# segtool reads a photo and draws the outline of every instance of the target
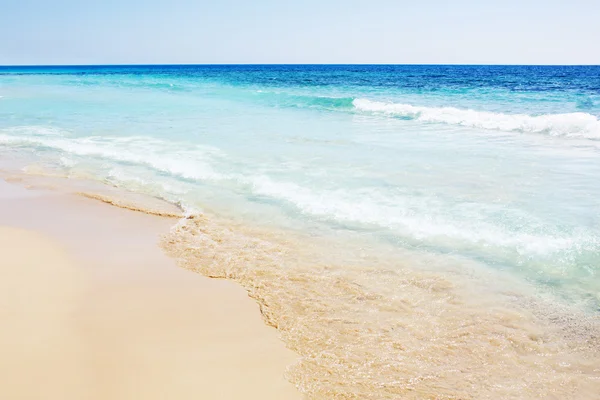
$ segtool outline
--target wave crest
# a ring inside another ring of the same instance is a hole
[[[388,103],[373,101],[365,99],[354,99],[353,104],[357,111],[378,114],[382,114],[416,120],[424,122],[438,123],[509,132],[538,133],[544,133],[554,136],[576,137],[592,139],[600,139],[600,120],[595,116],[584,112],[556,114],[550,114],[535,116],[524,114],[507,114],[450,107],[425,107],[399,103]]]

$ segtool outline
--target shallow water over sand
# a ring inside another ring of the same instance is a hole
[[[501,283],[475,269],[465,275],[465,265],[456,260],[462,271],[431,272],[414,264],[440,262],[435,259],[411,259],[409,253],[402,257],[381,257],[365,251],[359,256],[345,253],[326,259],[318,259],[326,250],[330,256],[333,247],[321,248],[325,242],[309,248],[308,242],[281,233],[248,231],[240,226],[224,224],[205,217],[181,221],[163,243],[167,253],[177,257],[183,267],[214,277],[233,279],[243,285],[259,303],[266,321],[280,330],[287,345],[302,356],[300,363],[290,370],[289,378],[313,398],[369,398],[528,399],[551,398],[595,398],[600,388],[600,320],[540,300],[525,288],[501,289]],[[479,286],[482,281],[490,285],[489,292]]]

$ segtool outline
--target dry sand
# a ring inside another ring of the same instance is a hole
[[[231,282],[212,280],[178,268],[157,246],[159,235],[168,231],[174,220],[147,215],[110,206],[94,200],[62,193],[30,190],[0,181],[0,399],[116,400],[121,399],[300,399],[301,395],[284,377],[285,368],[296,360],[296,355],[285,348],[274,329],[264,325],[257,306],[242,289]]]

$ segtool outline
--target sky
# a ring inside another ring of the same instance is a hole
[[[0,65],[119,64],[209,64],[232,63],[358,63],[417,64],[600,64],[600,0],[360,0],[278,0],[95,0],[0,0]]]

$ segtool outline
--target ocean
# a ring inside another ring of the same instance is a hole
[[[301,356],[299,362],[287,371],[288,378],[313,399],[485,399],[598,398],[600,383],[600,66],[245,65],[0,67],[0,157],[2,167],[56,174],[73,179],[88,179],[166,200],[182,208],[188,218],[180,220],[163,242],[166,251],[179,259],[181,266],[212,276],[237,280],[259,303],[266,322],[278,328],[284,342]]]

